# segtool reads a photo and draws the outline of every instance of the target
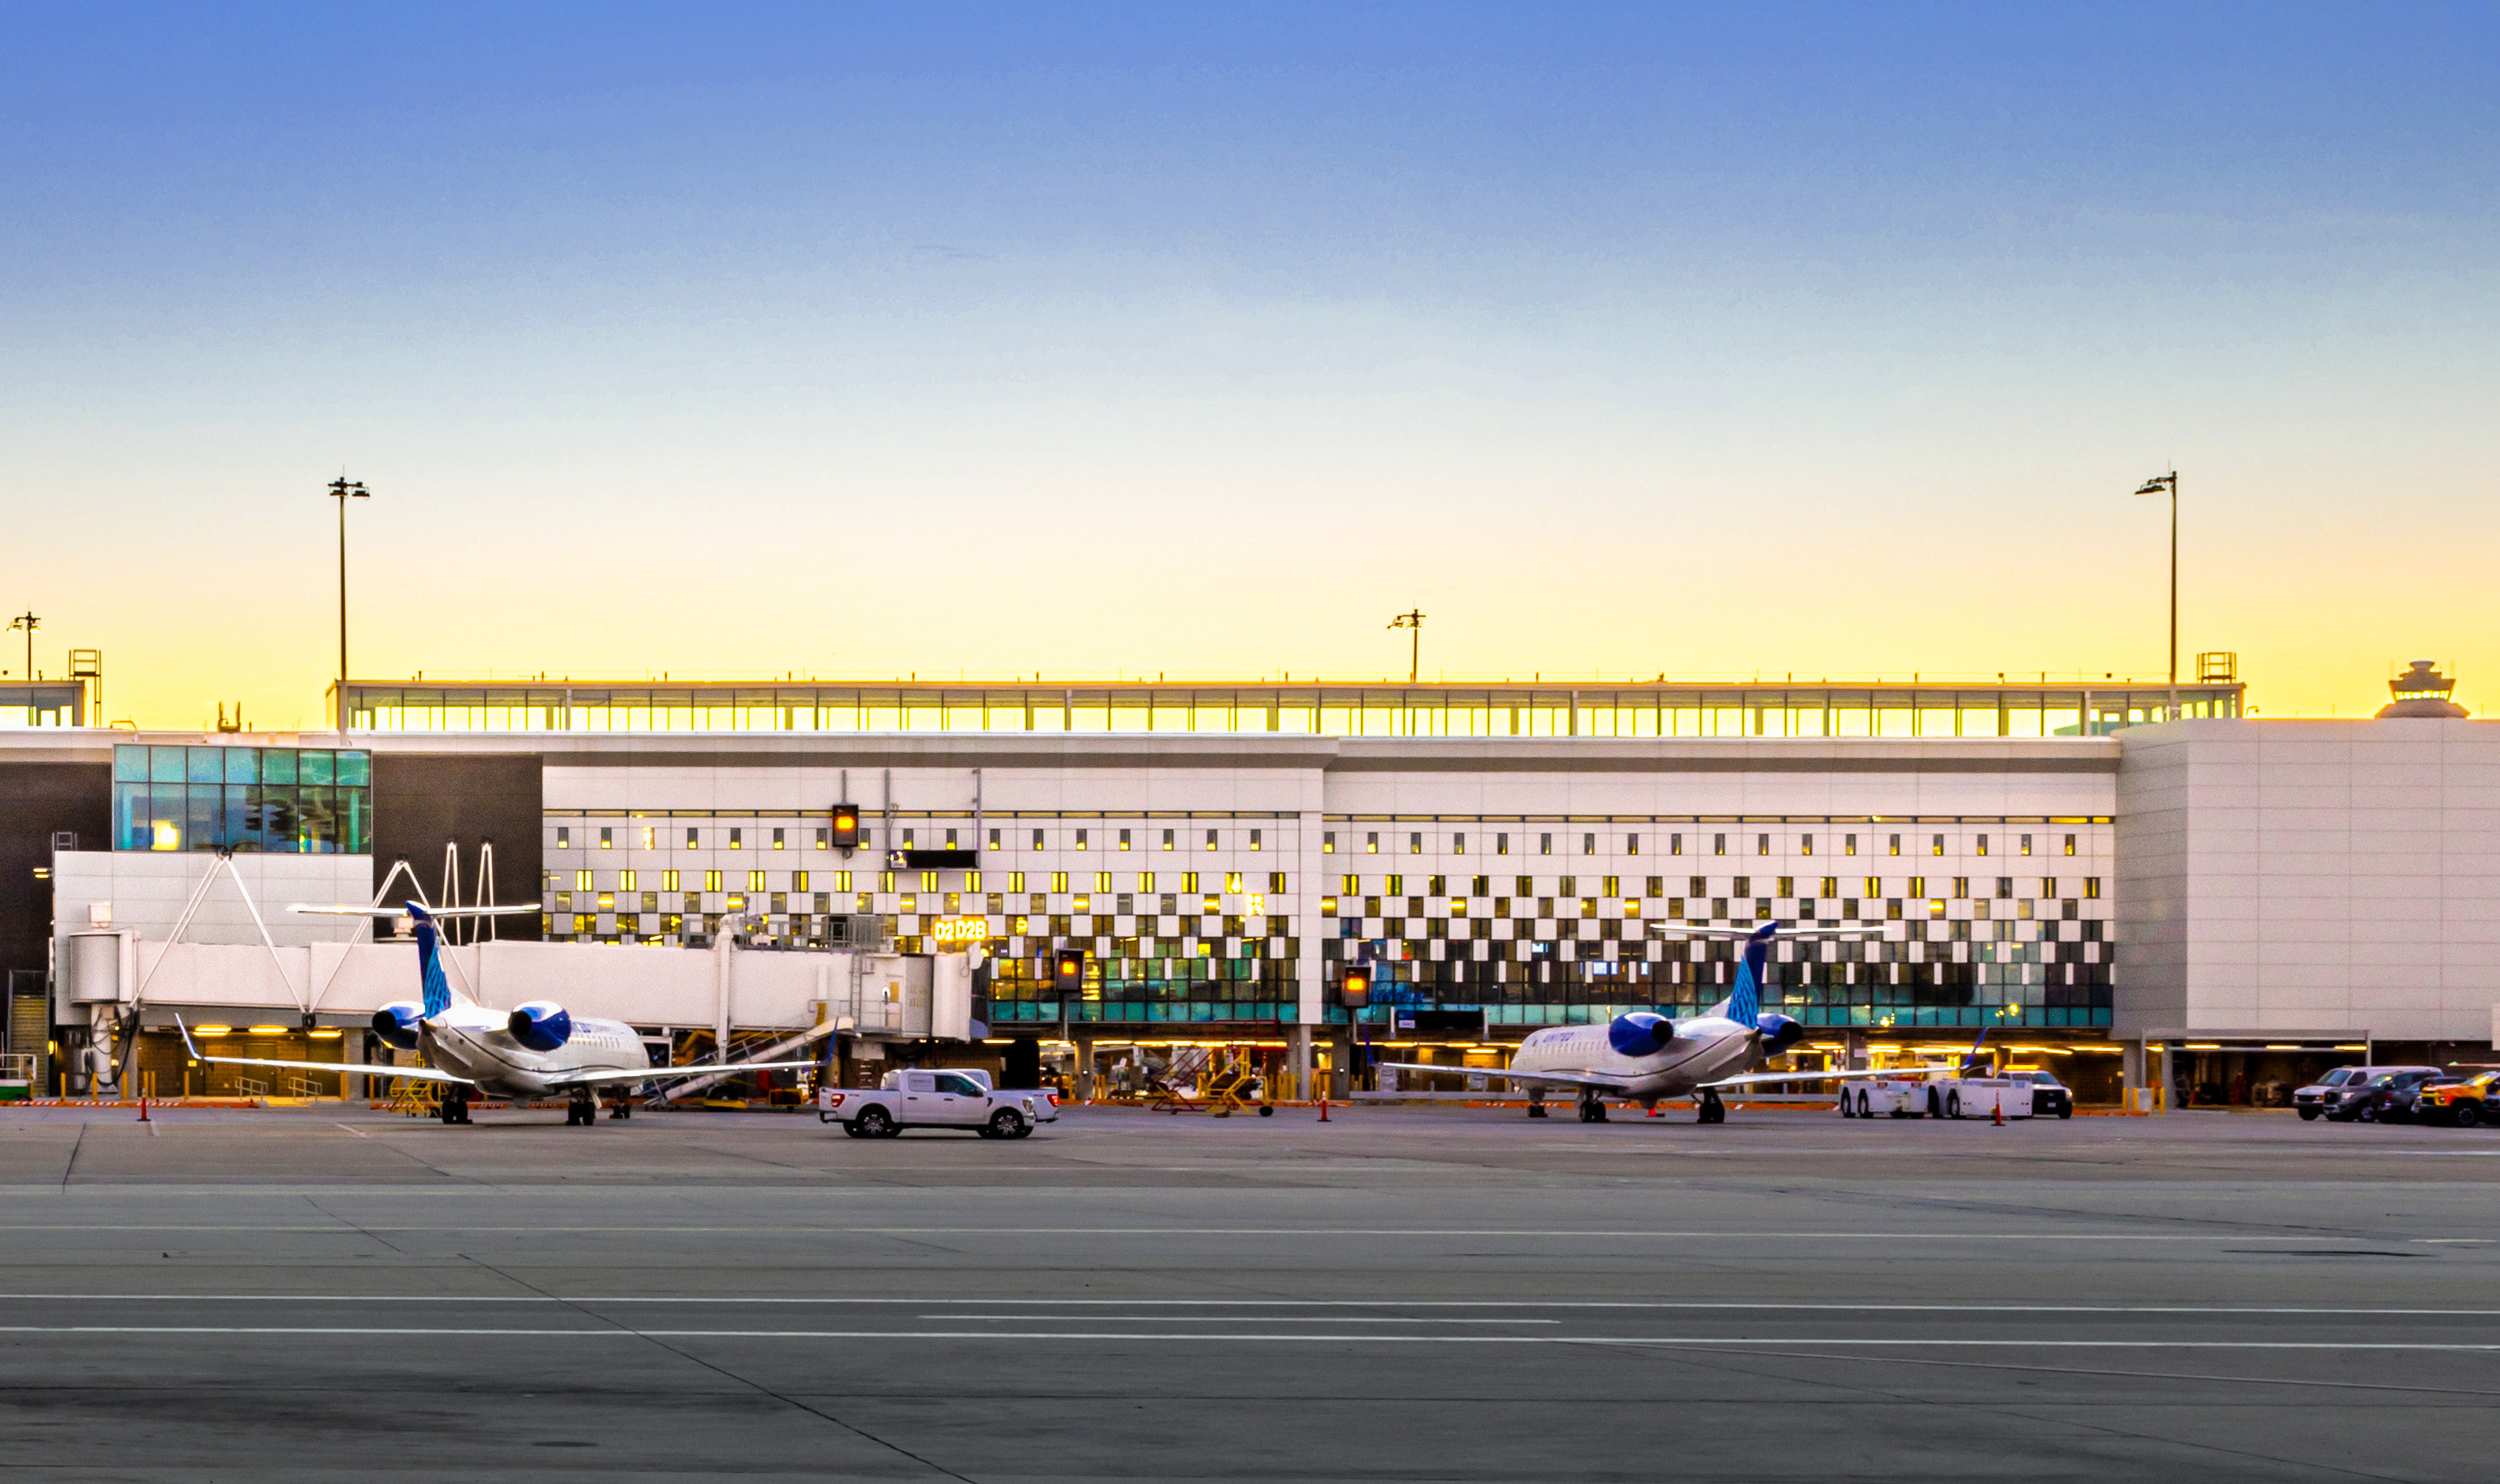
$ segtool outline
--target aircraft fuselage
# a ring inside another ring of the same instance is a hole
[[[1723,1017],[1707,1016],[1675,1023],[1675,1038],[1651,1055],[1631,1057],[1612,1048],[1606,1024],[1542,1030],[1530,1035],[1510,1061],[1510,1070],[1520,1073],[1563,1072],[1618,1077],[1628,1096],[1642,1102],[1684,1096],[1700,1084],[1749,1072],[1760,1060],[1757,1029]]]
[[[625,1023],[586,1016],[572,1017],[573,1033],[564,1045],[545,1053],[521,1045],[509,1032],[507,1014],[473,1005],[453,1005],[442,1014],[419,1022],[420,1044],[431,1066],[474,1081],[490,1096],[526,1101],[571,1091],[552,1087],[549,1079],[588,1072],[628,1071],[648,1068],[648,1055],[639,1036]]]

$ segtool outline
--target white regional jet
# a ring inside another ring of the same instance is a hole
[[[1889,1071],[1759,1072],[1752,1070],[1805,1039],[1806,1027],[1792,1017],[1760,1012],[1758,999],[1770,942],[1780,928],[1775,921],[1749,932],[1731,995],[1696,1017],[1680,1022],[1651,1011],[1628,1011],[1605,1025],[1543,1029],[1528,1036],[1504,1072],[1467,1071],[1465,1074],[1506,1080],[1529,1088],[1530,1117],[1544,1117],[1543,1093],[1565,1088],[1576,1093],[1581,1122],[1605,1122],[1604,1096],[1628,1098],[1653,1108],[1661,1099],[1695,1095],[1700,1124],[1725,1123],[1724,1090],[1783,1082],[1858,1079],[1949,1069],[1896,1069]],[[1390,1068],[1448,1074],[1459,1069],[1424,1064],[1383,1063]],[[1690,936],[1735,937],[1737,933],[1695,929]]]
[[[411,902],[401,909],[413,920],[423,999],[383,1005],[373,1016],[373,1030],[386,1041],[404,1049],[422,1049],[431,1066],[415,1067],[289,1061],[204,1055],[181,1029],[192,1057],[209,1063],[390,1076],[445,1084],[441,1115],[443,1123],[469,1123],[469,1093],[473,1090],[515,1101],[531,1101],[561,1093],[569,1097],[567,1127],[595,1124],[598,1087],[730,1072],[813,1068],[816,1061],[720,1063],[660,1068],[650,1066],[640,1035],[623,1022],[572,1014],[552,1002],[535,1000],[505,1012],[482,1006],[450,989],[441,960],[436,911]],[[621,1104],[615,1116],[628,1117],[628,1105]]]

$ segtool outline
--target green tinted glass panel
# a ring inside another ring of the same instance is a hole
[[[248,785],[259,781],[259,749],[248,747],[231,747],[224,750],[224,782],[229,785]]]
[[[147,782],[148,775],[148,748],[141,745],[116,745],[115,749],[115,778],[120,782]]]
[[[329,750],[308,749],[297,753],[297,781],[302,784],[327,785],[333,782],[332,771],[333,755]]]
[[[178,746],[157,746],[150,749],[150,781],[157,783],[180,783],[185,780],[185,749]]]
[[[369,754],[361,751],[341,751],[336,756],[336,782],[341,785],[366,786],[369,782],[370,765]]]
[[[273,748],[264,750],[262,761],[262,782],[272,784],[292,784],[297,781],[296,753],[294,749]]]
[[[215,784],[223,782],[223,748],[203,746],[187,748],[186,782]]]

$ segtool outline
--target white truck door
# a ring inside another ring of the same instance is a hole
[[[902,1098],[899,1112],[900,1121],[909,1124],[946,1123],[935,1074],[927,1072],[909,1071],[902,1074]]]
[[[940,1072],[935,1074],[943,1122],[965,1126],[980,1126],[989,1116],[987,1094],[971,1079],[957,1073]]]

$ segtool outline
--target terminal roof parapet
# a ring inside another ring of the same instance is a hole
[[[350,680],[343,687],[350,727],[359,732],[482,733],[1150,733],[1337,737],[1767,738],[2066,737],[2099,735],[2166,718],[2173,695],[2182,717],[2238,717],[2246,688],[2237,682],[2169,685],[2132,681],[1831,682],[1562,681],[1437,683],[1091,681],[1063,683],[870,681],[729,682],[397,681]]]

